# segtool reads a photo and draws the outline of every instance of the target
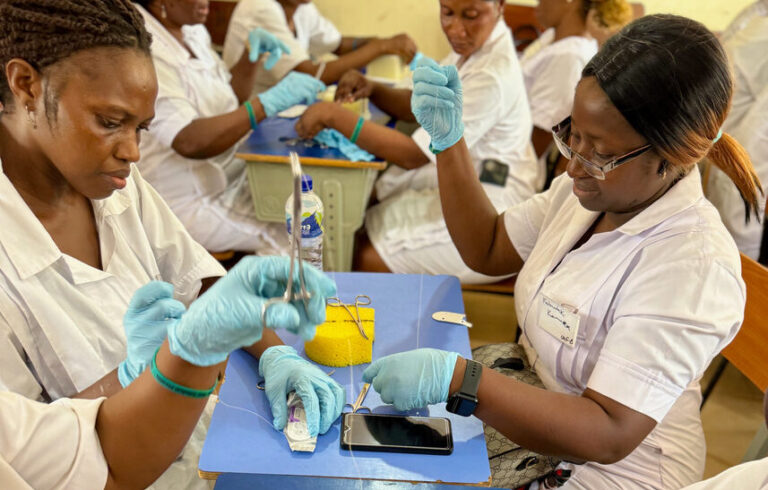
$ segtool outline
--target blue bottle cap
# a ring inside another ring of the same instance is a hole
[[[301,181],[302,192],[308,192],[312,190],[313,188],[313,182],[311,176],[307,174],[302,174]]]

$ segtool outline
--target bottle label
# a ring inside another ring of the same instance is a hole
[[[318,212],[312,213],[303,213],[302,215],[301,232],[302,238],[315,238],[320,236],[323,234],[322,221],[322,213]],[[288,234],[291,234],[292,230],[291,222],[292,220],[292,216],[286,213],[286,222]]]

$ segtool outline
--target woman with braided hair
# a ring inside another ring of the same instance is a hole
[[[199,292],[226,272],[187,232],[153,188],[145,182],[133,163],[139,159],[139,139],[154,117],[158,85],[150,51],[150,38],[141,15],[128,0],[1,0],[0,5],[0,104],[0,230],[0,382],[0,390],[15,392],[30,399],[49,402],[63,397],[93,398],[112,395],[126,386],[147,366],[166,332],[137,329],[140,347],[126,350],[126,334],[121,321],[134,291],[156,279],[172,284],[175,298],[185,305],[195,304]],[[314,433],[327,431],[342,409],[344,394],[340,387],[320,370],[289,352],[272,329],[266,329],[246,350],[260,359],[266,373],[266,354],[280,352],[282,371],[292,379],[268,393],[277,431],[285,426],[286,390],[301,392]],[[156,487],[192,488],[206,485],[197,477],[196,464],[206,428],[201,422],[182,456],[159,480]],[[126,353],[134,360],[125,365]],[[302,391],[295,384],[311,387]]]

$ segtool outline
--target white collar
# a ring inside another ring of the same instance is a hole
[[[663,195],[641,212],[626,223],[621,226],[616,230],[628,235],[637,235],[663,222],[669,218],[691,207],[703,197],[703,192],[701,184],[701,178],[697,165],[688,174],[675,184]]]
[[[26,279],[37,274],[49,267],[64,256],[48,232],[23,199],[17,190],[2,170],[2,163],[0,160],[0,231],[0,243],[21,279]],[[117,191],[104,200],[91,201],[97,223],[101,222],[105,217],[120,214],[131,205],[131,198],[122,191]]]

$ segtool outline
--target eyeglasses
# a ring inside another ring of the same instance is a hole
[[[569,116],[551,129],[552,131],[555,143],[563,156],[570,160],[575,157],[583,167],[587,174],[599,180],[605,180],[605,174],[622,164],[627,162],[643,154],[652,148],[649,144],[631,151],[621,156],[602,162],[596,158],[597,162],[588,159],[575,151],[569,146],[571,123],[571,116]]]

